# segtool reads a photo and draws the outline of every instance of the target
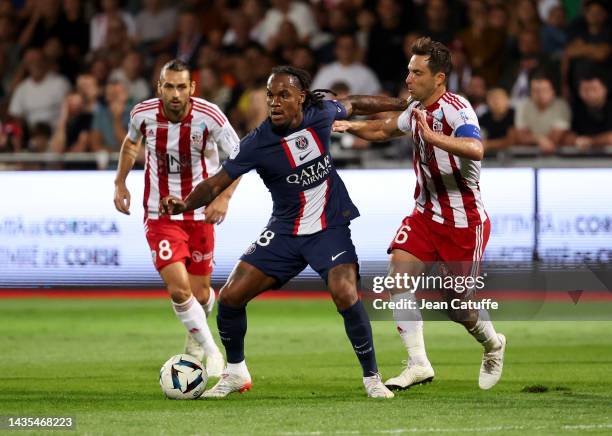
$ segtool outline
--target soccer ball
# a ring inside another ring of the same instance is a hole
[[[204,391],[207,383],[208,377],[207,373],[201,362],[189,355],[183,354],[172,356],[172,357],[165,362],[160,371],[160,376],[159,380],[161,388],[167,398],[180,400],[185,399],[197,399]]]

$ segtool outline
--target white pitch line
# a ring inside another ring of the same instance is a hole
[[[612,429],[612,423],[605,423],[603,424],[583,424],[555,426],[532,426],[522,425],[504,426],[482,427],[470,427],[462,428],[458,427],[452,428],[436,428],[432,427],[426,428],[405,428],[382,430],[369,430],[366,434],[388,434],[419,433],[424,432],[437,433],[474,432],[494,432],[518,430],[560,430],[564,431],[577,430],[604,429]],[[326,431],[296,432],[280,432],[279,435],[288,436],[315,436],[327,434],[339,435],[348,434],[355,435],[365,434],[358,430],[348,431],[339,430],[330,432]]]

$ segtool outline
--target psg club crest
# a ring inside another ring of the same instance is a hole
[[[202,145],[203,137],[202,132],[198,131],[193,131],[191,134],[191,145],[194,146],[200,146]]]
[[[303,136],[300,136],[295,139],[295,144],[298,149],[302,151],[306,150],[308,147],[308,142],[307,138]]]

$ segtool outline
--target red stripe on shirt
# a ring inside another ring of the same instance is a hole
[[[139,112],[140,112],[152,109],[156,107],[157,107],[158,102],[156,101],[157,102],[153,102],[145,104],[137,104],[132,110],[130,114],[132,116]]]
[[[321,154],[322,155],[326,154],[325,153],[325,150],[318,136],[315,131],[311,128],[307,128],[307,131],[310,132],[310,133],[314,139],[318,147]]]
[[[321,216],[321,222],[322,230],[326,228],[326,209],[328,202],[330,190],[330,181],[329,179],[325,181],[326,185],[325,199],[324,202],[323,210]]]
[[[477,205],[474,193],[470,189],[456,164],[454,157],[450,152],[448,154],[456,184],[460,191],[462,198],[463,206],[467,217],[468,225],[481,224],[480,216],[477,209]]]
[[[291,152],[289,146],[284,138],[282,140],[281,138],[281,143],[286,154],[288,158],[291,168],[296,168],[296,164],[294,160]]]
[[[213,109],[209,107],[200,105],[200,104],[193,102],[192,106],[195,110],[211,117],[219,126],[223,126],[225,123],[225,118],[220,112]]]
[[[443,95],[442,98],[442,100],[451,105],[456,109],[459,110],[460,108],[456,102],[451,100],[445,95]]]
[[[140,126],[140,131],[142,135],[142,143],[144,144],[145,148],[146,161],[145,164],[145,182],[143,199],[143,203],[145,214],[144,216],[146,220],[148,210],[148,202],[150,194],[150,179],[149,181],[150,174],[150,170],[149,155],[148,151],[146,147],[147,140],[146,135],[146,125],[144,119]]]
[[[158,171],[158,187],[160,198],[160,200],[169,195],[167,147],[168,133],[168,127],[166,118],[162,115],[161,110],[157,114],[156,145],[156,155],[155,157],[157,161]]]
[[[181,123],[179,137],[179,158],[181,165],[180,180],[181,178],[181,196],[183,200],[190,194],[193,188],[193,181],[191,163],[191,151],[190,147],[191,141],[191,126],[192,114],[190,113]],[[183,219],[193,219],[194,213],[193,211],[183,212]]]
[[[432,180],[435,186],[437,196],[441,209],[441,214],[444,220],[448,220],[454,226],[454,219],[453,210],[450,204],[450,200],[439,169],[435,155],[433,152],[432,156],[428,163],[429,168],[432,176]]]
[[[216,106],[208,103],[209,102],[203,101],[195,101],[193,100],[191,101],[198,105],[203,106],[209,109],[217,115],[218,115],[223,122],[227,121],[227,119],[224,113]]]

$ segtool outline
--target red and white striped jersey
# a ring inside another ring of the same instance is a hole
[[[423,109],[422,105],[414,100],[398,118],[398,127],[401,131],[412,134],[415,146],[413,162],[417,180],[414,196],[417,210],[439,223],[460,228],[476,226],[486,221],[487,217],[482,200],[479,185],[481,163],[477,161],[459,157],[430,144],[424,142],[412,112],[414,108]],[[474,133],[468,136],[479,137],[479,125],[477,117],[470,103],[463,97],[446,91],[435,103],[426,108],[428,126],[433,130],[451,136],[462,136],[463,130]]]
[[[172,123],[163,115],[162,102],[159,98],[149,99],[136,105],[131,112],[128,133],[129,140],[136,142],[142,136],[145,147],[145,188],[143,204],[145,211],[145,218],[158,218],[158,210],[160,198],[170,195],[185,199],[195,186],[203,180],[217,173],[221,169],[218,146],[229,155],[239,145],[239,138],[223,113],[217,106],[203,99],[191,97],[191,110],[180,122]],[[204,220],[204,207],[170,217],[174,220]]]

